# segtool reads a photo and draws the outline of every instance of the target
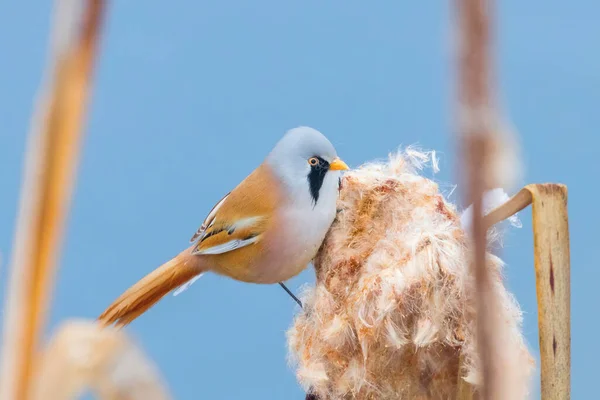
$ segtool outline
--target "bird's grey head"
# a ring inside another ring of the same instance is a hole
[[[313,128],[301,126],[290,130],[281,138],[267,157],[266,162],[287,187],[295,191],[306,191],[310,196],[313,203],[317,203],[322,192],[326,190],[330,192],[337,189],[340,171],[348,168],[346,164],[338,158],[336,150],[329,140],[320,132]]]

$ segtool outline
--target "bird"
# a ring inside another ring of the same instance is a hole
[[[238,281],[256,284],[279,284],[301,273],[315,257],[337,213],[337,203],[342,173],[350,168],[337,154],[335,147],[319,130],[306,126],[300,126],[286,131],[260,164],[235,187],[215,204],[191,238],[187,247],[177,255],[145,276],[119,296],[97,319],[107,325],[125,326],[144,313],[170,292],[190,283],[202,274],[209,272],[228,277]]]

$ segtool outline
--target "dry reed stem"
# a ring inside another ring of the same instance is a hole
[[[536,285],[538,308],[538,319],[541,365],[541,391],[543,400],[570,399],[570,375],[571,371],[570,338],[570,241],[569,236],[566,186],[558,184],[533,184],[525,187],[510,200],[487,215],[486,224],[490,226],[532,204],[532,211],[534,242],[534,259],[536,275]]]
[[[541,388],[543,400],[561,400],[570,399],[570,376],[571,364],[570,349],[571,345],[570,332],[570,250],[567,205],[567,190],[564,185],[550,184],[527,186],[533,197],[534,258],[535,262],[539,333],[541,360]]]
[[[473,262],[470,269],[475,279],[475,293],[477,316],[477,347],[481,364],[482,375],[481,398],[486,400],[495,399],[510,399],[510,391],[513,384],[508,368],[504,367],[501,353],[502,339],[502,323],[497,318],[500,305],[492,291],[492,276],[486,265],[486,229],[483,219],[483,193],[490,188],[492,171],[491,166],[492,153],[496,142],[492,102],[490,34],[490,13],[491,0],[456,0],[459,25],[458,92],[459,132],[465,178],[466,198],[473,206],[472,236],[473,240]]]
[[[3,344],[3,355],[0,373],[0,400],[28,399],[29,380],[32,373],[35,354],[38,348],[40,335],[44,328],[55,268],[70,198],[81,137],[81,131],[103,12],[104,2],[99,0],[89,0],[83,4],[74,0],[56,2],[53,38],[53,49],[49,71],[50,80],[39,96],[28,141],[25,178],[21,193],[21,200],[11,270],[11,278],[6,303]]]
[[[99,398],[109,400],[166,400],[170,398],[162,384],[154,367],[133,344],[124,332],[113,328],[100,326],[97,322],[74,320],[63,323],[48,345],[41,360],[39,372],[32,391],[32,400],[43,400],[47,399],[62,400],[77,398],[89,387]]]
[[[502,221],[519,212],[531,204],[532,200],[532,195],[529,188],[536,185],[530,185],[521,189],[518,193],[503,204],[488,213],[484,218],[484,225],[487,230],[492,226]]]
[[[570,367],[571,361],[570,348],[571,344],[570,335],[570,241],[569,236],[566,186],[558,184],[531,184],[522,189],[508,201],[488,214],[484,220],[487,228],[532,204],[532,211],[534,242],[534,260],[536,275],[536,284],[541,365],[541,391],[543,400],[570,399]]]

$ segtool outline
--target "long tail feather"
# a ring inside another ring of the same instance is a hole
[[[150,308],[171,291],[181,286],[206,270],[201,267],[200,257],[192,256],[189,248],[151,272],[128,289],[111,304],[97,319],[107,325],[115,324],[119,326],[124,326],[130,323]]]

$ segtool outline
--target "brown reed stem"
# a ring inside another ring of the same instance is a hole
[[[570,399],[571,348],[570,327],[570,245],[567,206],[567,189],[564,185],[549,184],[545,185],[530,185],[526,188],[531,192],[533,199],[534,260],[535,262],[539,333],[541,360],[541,388],[543,400]]]
[[[532,203],[532,195],[529,189],[528,189],[529,186],[520,190],[516,195],[512,197],[506,202],[487,214],[484,219],[484,224],[487,229],[499,222],[500,222],[508,218],[527,207]]]
[[[459,133],[461,145],[466,192],[466,197],[473,206],[473,219],[472,224],[473,252],[472,273],[475,279],[475,296],[477,307],[477,345],[482,371],[481,398],[486,400],[494,398],[505,399],[504,391],[506,373],[503,369],[499,358],[495,352],[501,344],[500,322],[496,320],[498,301],[492,294],[492,277],[486,266],[487,231],[483,218],[483,194],[491,180],[487,176],[491,171],[489,163],[494,142],[491,76],[490,12],[491,0],[456,0],[459,25],[458,86]]]
[[[536,275],[536,287],[538,307],[538,319],[541,365],[541,399],[548,400],[570,399],[571,353],[570,322],[570,244],[567,203],[567,187],[560,184],[550,183],[546,184],[531,184],[522,189],[506,203],[486,215],[485,222],[486,227],[490,227],[532,204],[532,211],[534,242],[534,260]]]
[[[0,377],[0,400],[28,399],[30,380],[34,366],[34,358],[38,349],[40,336],[44,329],[54,275],[74,178],[85,111],[96,49],[105,1],[92,0],[82,3],[71,0],[65,1],[57,0],[56,4],[51,61],[49,72],[50,81],[40,93],[28,140],[27,155],[11,270],[11,279],[7,296]]]

